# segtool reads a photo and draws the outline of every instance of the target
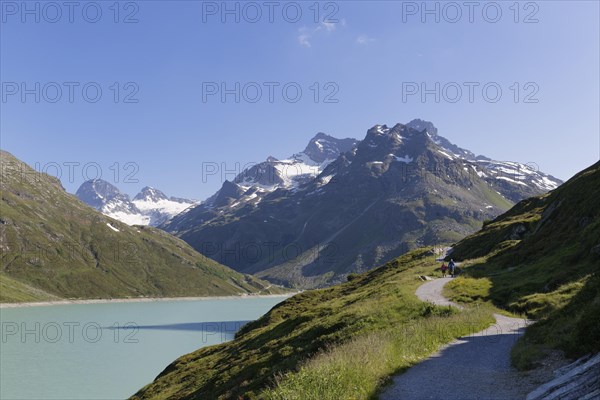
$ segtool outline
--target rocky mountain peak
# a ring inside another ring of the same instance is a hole
[[[419,119],[414,119],[405,125],[420,132],[425,131],[434,137],[438,135],[438,130],[434,125],[432,122]]]
[[[76,195],[79,199],[96,208],[101,208],[103,205],[112,200],[118,198],[129,201],[129,196],[120,192],[118,188],[108,182],[101,179],[93,179],[85,182],[80,186],[76,193]]]
[[[360,142],[359,148],[361,153],[369,152],[390,151],[399,146],[402,142],[405,139],[419,132],[414,131],[403,124],[397,123],[391,129],[386,125],[376,125],[369,129],[364,140]]]
[[[161,191],[152,187],[146,186],[134,197],[134,200],[149,201],[154,201],[154,202],[162,200],[168,200],[169,198]]]
[[[459,157],[470,160],[473,160],[477,158],[475,154],[470,151],[460,147],[451,142],[444,137],[438,135],[438,130],[432,122],[419,119],[414,119],[406,125],[412,128],[421,132],[423,131],[429,134],[433,142],[445,149],[450,151]]]
[[[230,204],[234,201],[240,198],[244,192],[243,188],[235,183],[228,180],[225,180],[215,199],[213,204],[215,207],[219,207]]]
[[[313,161],[317,163],[322,163],[327,160],[334,160],[342,153],[349,151],[357,144],[357,140],[351,138],[339,139],[326,134],[322,132],[319,132],[311,139],[302,153],[308,156]]]

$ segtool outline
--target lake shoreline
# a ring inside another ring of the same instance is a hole
[[[36,302],[8,303],[0,303],[0,309],[11,308],[34,307],[39,307],[61,305],[86,304],[99,304],[122,303],[154,302],[177,301],[195,301],[218,300],[237,300],[253,298],[278,298],[276,297],[288,298],[300,292],[294,292],[287,294],[280,294],[258,295],[249,294],[243,295],[217,296],[189,297],[151,297],[129,298],[101,299],[72,299],[56,300]]]

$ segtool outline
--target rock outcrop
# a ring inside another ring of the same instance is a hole
[[[573,363],[559,369],[555,371],[556,378],[539,387],[527,396],[526,400],[588,400],[600,398],[600,353],[593,356],[588,355],[579,359]]]

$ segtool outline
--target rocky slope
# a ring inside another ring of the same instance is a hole
[[[541,386],[527,395],[526,400],[576,400],[600,398],[600,352],[593,356],[589,355],[582,357],[571,364],[561,368],[555,371],[555,378]]]
[[[542,193],[557,186],[561,181],[521,164],[494,161],[460,148],[439,135],[432,123],[415,119],[406,125],[398,124],[392,127],[377,125],[369,130],[364,140],[357,142],[345,139],[343,147],[334,139],[320,135],[314,138],[305,151],[287,160],[279,161],[272,158],[239,176],[232,182],[225,182],[221,190],[201,205],[187,210],[160,227],[179,236],[202,253],[239,271],[251,273],[275,282],[302,287],[317,287],[342,281],[348,273],[363,271],[417,247],[455,241],[479,229],[482,221],[492,218],[509,209],[515,200]]]
[[[148,227],[132,227],[103,215],[66,192],[57,179],[37,172],[3,150],[0,154],[1,184],[0,246],[2,261],[0,276],[0,302],[44,300],[62,298],[105,298],[151,296],[197,296],[266,293],[277,289],[255,278],[238,273],[199,254],[184,242],[160,230]]]

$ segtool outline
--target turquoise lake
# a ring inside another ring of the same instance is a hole
[[[236,331],[245,323],[258,318],[287,297],[277,297],[216,299],[200,300],[60,305],[0,309],[0,320],[2,327],[0,346],[0,399],[78,399],[121,399],[126,398],[151,381],[170,363],[178,357],[201,347],[220,343],[232,339]]]

